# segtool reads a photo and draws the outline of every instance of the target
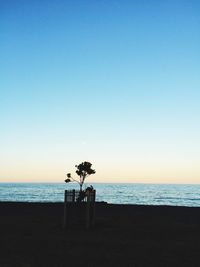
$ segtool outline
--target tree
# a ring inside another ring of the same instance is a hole
[[[95,174],[96,172],[95,170],[91,169],[92,164],[90,162],[86,162],[86,161],[78,165],[75,165],[76,169],[77,167],[76,173],[79,177],[79,180],[75,179],[71,176],[71,173],[68,173],[67,175],[67,179],[64,181],[67,183],[75,181],[76,182],[80,185],[80,193],[82,190],[82,188],[86,177],[92,174]]]

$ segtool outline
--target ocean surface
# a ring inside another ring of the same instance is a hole
[[[155,184],[130,184],[108,183],[93,183],[93,185],[96,190],[96,195],[97,201],[104,201],[109,203],[122,204],[130,204],[153,205],[168,205],[179,206],[200,207],[200,185],[189,185]],[[78,189],[77,184],[53,183],[0,183],[0,201],[12,201],[35,202],[63,202],[64,198],[64,190],[69,189]]]

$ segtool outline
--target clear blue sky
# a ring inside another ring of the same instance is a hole
[[[193,0],[151,0],[113,1],[99,0],[83,1],[45,0],[41,1],[11,0],[0,0],[0,120],[1,124],[0,141],[0,181],[55,181],[62,182],[65,177],[65,173],[74,171],[74,165],[86,160],[92,162],[97,172],[90,181],[151,182],[173,182],[200,183],[200,2]]]

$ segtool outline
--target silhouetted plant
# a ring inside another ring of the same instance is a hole
[[[78,165],[75,165],[76,169],[77,167],[76,173],[79,177],[79,181],[78,179],[74,179],[71,175],[71,173],[68,173],[67,175],[67,179],[64,181],[67,183],[76,181],[74,182],[77,182],[80,186],[80,192],[82,192],[82,188],[85,181],[85,178],[90,175],[93,174],[97,173],[96,172],[95,170],[91,169],[92,164],[90,162],[86,162],[86,161]]]

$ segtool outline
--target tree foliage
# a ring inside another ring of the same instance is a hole
[[[82,187],[85,181],[86,177],[92,174],[94,174],[97,172],[91,168],[92,166],[93,165],[89,162],[87,162],[85,161],[78,165],[75,165],[76,169],[76,173],[79,177],[79,179],[78,180],[73,178],[69,172],[67,175],[67,179],[64,181],[67,183],[75,181],[75,182],[79,183],[80,187],[80,191],[82,191]]]

